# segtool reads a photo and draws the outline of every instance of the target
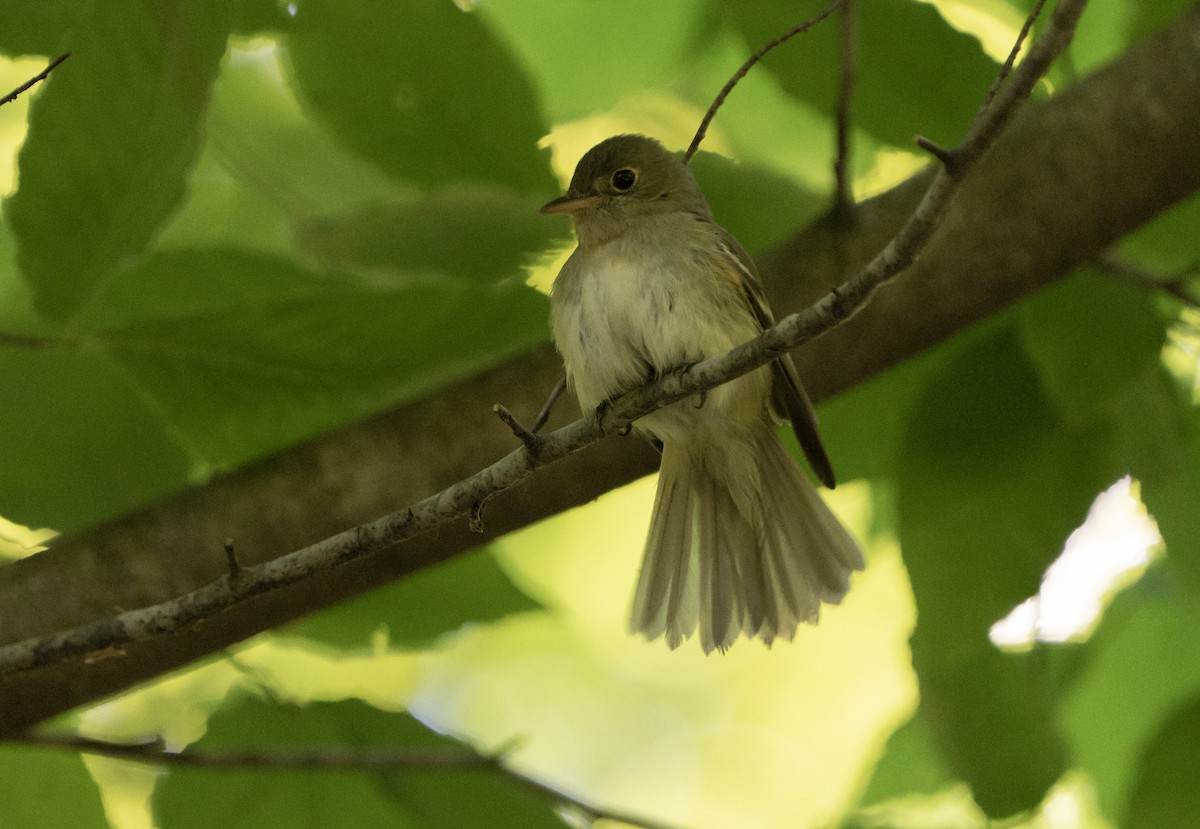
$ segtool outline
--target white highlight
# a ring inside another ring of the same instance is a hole
[[[1099,495],[1093,504],[1084,523],[1068,538],[1062,554],[1047,570],[1039,593],[1021,604],[991,628],[990,639],[995,645],[1005,648],[1029,647],[1036,642],[1060,642],[1085,640],[1095,626],[1113,594],[1138,578],[1152,559],[1162,540],[1153,519],[1148,516],[1138,497],[1136,485],[1126,476]]]

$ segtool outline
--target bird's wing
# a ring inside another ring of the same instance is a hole
[[[813,405],[802,385],[790,354],[772,362],[772,409],[777,416],[789,419],[799,443],[819,480],[831,489],[837,484],[832,466],[820,438],[817,420]],[[774,324],[774,319],[764,295],[753,261],[736,238],[716,225],[718,232],[720,252],[726,258],[732,272],[742,287],[749,308],[763,331]]]

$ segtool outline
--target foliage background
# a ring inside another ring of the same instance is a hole
[[[59,725],[114,740],[160,733],[172,747],[426,746],[445,730],[485,751],[508,745],[513,766],[592,803],[682,826],[979,826],[1001,816],[1035,826],[1191,826],[1196,795],[1185,779],[1200,733],[1194,310],[1090,268],[823,406],[827,439],[844,485],[830,499],[868,548],[870,564],[847,600],[789,646],[742,644],[718,659],[631,640],[622,626],[654,488],[645,480],[482,550],[257,639],[173,677],[63,719]],[[642,131],[682,147],[714,92],[750,49],[816,8],[815,3],[489,0],[462,10],[446,0],[301,0],[283,7],[270,0],[9,0],[0,20],[0,88],[14,87],[68,47],[74,55],[47,83],[0,110],[0,185],[7,193],[0,232],[0,507],[14,554],[37,540],[26,528],[80,531],[336,427],[421,397],[546,341],[544,290],[570,240],[564,224],[537,214],[590,144],[617,131]],[[489,773],[321,774],[149,770],[12,743],[1,749],[0,825],[43,826],[249,825],[552,826],[562,821],[517,783]],[[1024,2],[872,0],[862,8],[853,183],[860,197],[891,187],[926,163],[909,148],[914,132],[951,144],[967,125],[1026,9]],[[831,185],[833,28],[786,48],[744,81],[717,120],[697,169],[719,219],[757,253],[823,213]],[[1119,595],[1095,630],[1002,652],[988,640],[989,628],[1029,595],[1101,490],[1132,473],[1166,540],[1166,556]],[[1066,64],[1057,67],[1041,96],[1104,64],[1190,4],[1093,0]],[[1121,245],[1123,257],[1169,274],[1200,261],[1199,202],[1189,199]]]

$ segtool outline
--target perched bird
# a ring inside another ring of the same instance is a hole
[[[790,640],[800,622],[815,622],[821,602],[837,603],[847,593],[851,571],[863,568],[861,551],[798,468],[777,436],[774,417],[788,418],[818,479],[833,488],[834,474],[819,437],[815,414],[789,356],[697,397],[680,401],[639,419],[634,427],[661,445],[662,460],[655,504],[629,626],[651,639],[664,635],[671,649],[698,631],[704,652],[727,649],[741,633],[770,643],[777,637]],[[623,134],[601,142],[581,157],[566,194],[542,207],[543,212],[570,214],[579,242],[552,286],[551,333],[565,364],[568,383],[587,412],[658,376],[724,353],[774,324],[753,263],[738,241],[717,223],[689,168],[652,138]]]

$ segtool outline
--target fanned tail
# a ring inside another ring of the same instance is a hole
[[[674,444],[664,444],[657,496],[629,627],[653,639],[663,635],[672,649],[699,630],[703,651],[726,650],[741,633],[770,643],[777,637],[790,639],[801,622],[816,621],[821,602],[838,603],[848,590],[850,571],[863,568],[861,551],[799,470],[770,427],[750,439],[698,453]]]

